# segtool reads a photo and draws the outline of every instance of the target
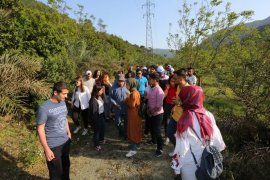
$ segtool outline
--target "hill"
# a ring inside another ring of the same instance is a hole
[[[249,27],[251,27],[260,28],[264,26],[270,25],[270,16],[262,20],[258,20],[248,23],[245,24]]]
[[[175,53],[174,55],[174,51],[173,53],[170,49],[155,49],[154,48],[153,53],[161,56],[166,58],[170,58],[174,57]]]

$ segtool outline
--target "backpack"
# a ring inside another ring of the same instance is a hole
[[[190,150],[193,157],[195,163],[197,167],[195,174],[198,180],[206,180],[219,179],[219,177],[223,171],[223,157],[219,150],[218,151],[217,147],[210,145],[209,141],[207,144],[206,142],[206,144],[201,157],[201,162],[199,166],[198,163],[192,150],[190,145]],[[199,139],[202,143],[202,141],[196,132],[193,128],[191,128],[195,134]]]

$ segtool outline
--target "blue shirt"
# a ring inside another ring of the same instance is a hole
[[[115,111],[121,111],[121,113],[126,114],[127,112],[127,103],[126,105],[125,101],[127,97],[127,93],[130,93],[128,89],[124,86],[125,87],[119,87],[118,84],[114,84],[116,85],[112,88],[110,95],[112,104],[113,103],[114,104],[120,105],[120,108],[115,109]]]
[[[36,120],[38,125],[45,124],[45,133],[47,142],[49,147],[52,148],[59,146],[65,143],[68,139],[67,131],[66,129],[66,125],[67,113],[68,113],[66,105],[64,101],[63,101],[59,103],[52,102],[51,100],[46,100],[43,104],[39,106],[37,114],[37,120]]]
[[[137,80],[138,84],[138,90],[142,98],[144,95],[145,89],[147,85],[148,82],[147,77],[146,79],[143,75],[140,79],[137,75],[135,78]]]

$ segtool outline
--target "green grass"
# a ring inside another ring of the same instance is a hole
[[[241,105],[236,99],[237,99],[231,89],[223,87],[219,84],[218,83],[214,77],[204,77],[203,82],[203,88],[205,96],[205,100],[204,104],[207,109],[212,112],[217,114],[224,113],[228,113],[228,112],[238,116],[243,116],[244,112]]]
[[[3,168],[0,168],[1,172],[7,169],[10,176],[11,175],[17,177],[19,172],[23,171],[27,171],[33,164],[42,163],[44,162],[43,152],[38,141],[38,136],[37,138],[34,128],[33,130],[34,125],[30,124],[27,125],[23,122],[13,122],[5,121],[1,120],[0,133],[0,146],[1,154],[0,159],[2,159],[2,164],[0,161],[0,166]]]

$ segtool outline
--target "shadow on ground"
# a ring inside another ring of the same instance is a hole
[[[32,175],[24,171],[20,168],[19,168],[17,164],[17,160],[8,153],[6,152],[1,148],[0,149],[0,171],[1,177],[0,179],[17,180],[17,179],[24,180],[44,180],[44,178]]]

